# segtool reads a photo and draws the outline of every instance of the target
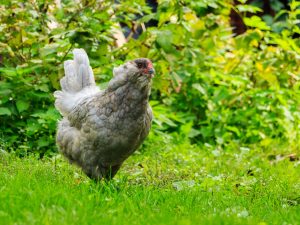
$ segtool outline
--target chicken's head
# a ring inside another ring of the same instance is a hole
[[[140,58],[133,61],[133,62],[139,71],[139,72],[141,75],[145,75],[151,78],[154,76],[155,71],[153,67],[152,63],[149,59],[145,58]]]
[[[145,58],[139,58],[134,60],[126,62],[125,64],[118,66],[120,67],[115,67],[113,70],[114,78],[110,81],[108,89],[113,90],[114,90],[125,85],[126,84],[132,85],[137,88],[146,93],[150,93],[149,92],[151,88],[151,81],[154,75],[155,71],[153,67],[152,63],[149,59]]]
[[[150,80],[154,75],[155,71],[153,67],[152,63],[149,59],[145,58],[140,58],[133,60],[126,63],[118,67],[114,68],[113,72],[115,77],[120,75],[123,76],[127,76],[132,79],[135,77],[135,78],[139,78],[140,76],[145,77]]]

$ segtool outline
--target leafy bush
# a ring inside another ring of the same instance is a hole
[[[22,3],[22,1],[8,1],[2,8],[0,13],[2,24],[0,28],[1,34],[0,40],[1,58],[2,66],[0,70],[1,78],[0,83],[1,97],[1,106],[0,111],[2,140],[12,144],[12,148],[21,149],[23,153],[28,150],[43,153],[54,150],[55,146],[54,140],[56,123],[60,116],[54,108],[52,92],[59,87],[58,79],[63,75],[62,63],[67,57],[72,48],[80,46],[88,50],[93,58],[93,67],[99,67],[108,63],[110,58],[109,47],[113,42],[111,34],[112,24],[108,10],[112,6],[108,2],[77,5],[72,1],[64,1],[62,9],[53,3],[39,1]]]
[[[156,12],[152,12],[145,2],[127,0],[117,4],[110,1],[82,1],[78,4],[73,1],[62,1],[60,5],[43,1],[25,2],[15,0],[4,3],[0,8],[0,89],[1,95],[0,109],[2,149],[18,149],[22,155],[31,150],[43,154],[56,151],[54,141],[56,121],[61,117],[54,108],[52,92],[59,87],[58,79],[63,75],[62,62],[71,56],[71,50],[76,47],[81,47],[87,50],[98,83],[104,85],[111,78],[111,70],[114,65],[136,57],[147,57],[153,59],[157,74],[153,84],[152,100],[155,116],[154,133],[158,135],[174,132],[199,144],[206,143],[226,146],[233,142],[244,145],[256,143],[266,146],[278,139],[294,144],[298,144],[299,134],[299,62],[300,42],[295,36],[300,33],[298,24],[300,2],[291,1],[290,11],[280,11],[277,17],[267,23],[258,16],[245,17],[244,22],[249,27],[245,34],[235,37],[229,24],[229,14],[232,7],[231,1],[214,0],[188,1],[160,1]],[[131,29],[137,24],[145,23],[152,19],[157,20],[157,27],[149,27],[136,39],[130,38],[126,44],[120,48],[116,47],[113,33],[118,22],[125,24]],[[243,12],[254,9],[241,4],[235,8]],[[277,19],[284,15],[285,20]]]
[[[156,80],[154,87],[159,91],[160,102],[170,111],[160,110],[162,106],[154,109],[159,118],[167,116],[174,122],[185,123],[189,122],[193,125],[183,131],[197,143],[211,143],[224,146],[233,141],[242,144],[260,143],[268,146],[273,140],[280,139],[296,144],[299,137],[299,77],[299,39],[293,39],[294,34],[299,34],[299,27],[294,25],[298,23],[299,2],[291,1],[291,12],[282,11],[278,14],[287,13],[287,20],[281,23],[281,32],[277,33],[278,24],[271,28],[257,16],[243,19],[248,27],[247,33],[237,37],[233,37],[228,21],[228,16],[231,5],[222,1],[210,1],[210,3],[188,2],[182,5],[164,1],[155,16],[158,20],[159,27],[149,29],[139,40],[128,43],[136,46],[137,51],[127,50],[127,54],[134,56],[141,52],[137,47],[147,43],[150,47],[147,56],[154,59],[160,75],[160,80]],[[165,120],[168,126],[164,128],[168,130],[175,125]],[[244,10],[248,8],[236,7]],[[213,8],[213,12],[207,8]]]

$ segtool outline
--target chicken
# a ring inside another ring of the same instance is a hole
[[[58,124],[56,141],[60,151],[70,162],[78,165],[91,178],[96,180],[113,178],[123,163],[142,143],[147,136],[151,127],[152,115],[152,111],[148,102],[151,89],[151,81],[154,74],[154,69],[150,60],[145,58],[140,58],[126,63],[118,67],[113,69],[113,76],[105,90],[101,90],[96,86],[92,70],[89,64],[89,60],[86,53],[82,48],[73,50],[74,60],[69,60],[64,63],[65,76],[60,81],[62,90],[54,93],[55,99],[55,106],[64,117]]]

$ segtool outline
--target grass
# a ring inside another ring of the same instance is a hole
[[[262,149],[232,148],[225,151],[206,146],[203,150],[185,143],[153,142],[149,141],[144,147],[145,153],[138,152],[128,160],[113,181],[96,183],[90,180],[77,168],[65,162],[59,155],[50,159],[38,160],[33,157],[19,158],[12,155],[0,154],[0,224],[133,224],[262,224],[300,224],[300,161],[290,161],[290,157],[279,157],[282,152],[293,153],[288,150],[274,147],[270,150]]]

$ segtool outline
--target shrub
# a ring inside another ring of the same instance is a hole
[[[81,47],[87,50],[98,83],[104,86],[111,76],[112,67],[126,60],[138,57],[147,57],[153,60],[157,73],[153,86],[151,103],[154,109],[155,117],[153,129],[154,133],[161,135],[174,132],[199,144],[206,143],[226,146],[233,142],[242,145],[258,143],[264,146],[269,145],[278,139],[291,144],[298,144],[299,134],[299,41],[296,37],[300,32],[298,24],[300,2],[291,1],[290,11],[281,11],[271,20],[266,17],[266,21],[254,15],[243,18],[248,30],[242,35],[235,37],[229,24],[229,14],[232,7],[231,1],[160,1],[156,12],[152,12],[144,1],[123,1],[117,4],[110,1],[82,1],[78,4],[73,1],[62,1],[61,6],[43,1],[25,2],[15,0],[8,1],[1,7],[0,44],[0,89],[1,95],[0,110],[2,147],[7,150],[16,149],[22,154],[32,151],[42,154],[56,151],[54,141],[56,123],[60,116],[53,106],[53,91],[59,88],[58,80],[63,74],[62,62],[71,56],[71,50],[76,47]],[[120,48],[116,47],[113,33],[117,23],[125,24],[131,30],[138,25],[146,23],[151,20],[157,20],[157,26],[147,28],[137,39],[129,38],[127,43]],[[252,12],[254,6],[245,7],[242,3],[235,10]]]

